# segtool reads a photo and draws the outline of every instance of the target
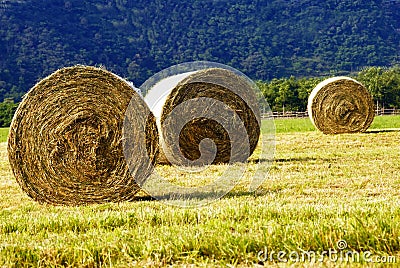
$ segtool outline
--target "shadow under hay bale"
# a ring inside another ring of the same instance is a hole
[[[374,118],[374,106],[372,97],[366,88],[360,82],[348,77],[334,77],[323,81],[314,88],[309,97],[308,102],[308,111],[310,119],[316,128],[326,134],[333,134],[350,133],[365,132],[370,126]]]
[[[158,147],[157,133],[155,120],[144,101],[125,80],[103,69],[84,66],[75,66],[61,69],[42,80],[28,92],[19,106],[13,118],[8,139],[8,155],[11,166],[18,183],[29,196],[38,202],[59,205],[75,205],[132,200],[139,187],[135,180],[144,181],[152,171]],[[125,111],[131,99],[136,103],[136,108],[140,115],[146,114],[148,118],[141,118],[135,126],[131,135],[140,146],[132,146],[132,153],[136,155],[137,164],[141,169],[131,175],[123,155],[122,132]]]
[[[160,136],[160,153],[158,163],[170,163],[178,165],[194,166],[221,163],[245,162],[256,148],[260,134],[260,115],[256,95],[249,81],[229,70],[218,68],[209,68],[175,75],[165,78],[153,86],[145,97],[146,101],[156,117]]]

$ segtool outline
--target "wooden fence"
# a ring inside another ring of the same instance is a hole
[[[307,111],[303,112],[290,111],[287,111],[283,112],[272,112],[273,118],[301,118],[308,117],[308,113]],[[383,108],[375,110],[375,114],[376,116],[387,115],[400,115],[400,109],[396,108]],[[267,118],[268,116],[268,114],[262,114],[262,118]]]
[[[375,115],[400,115],[400,109],[396,108],[384,109],[386,108],[380,108],[382,109],[378,109],[375,111]]]

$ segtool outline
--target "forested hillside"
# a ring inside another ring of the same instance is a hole
[[[366,66],[390,66],[400,62],[400,0],[231,0],[112,0],[106,1],[84,0],[54,0],[44,1],[22,0],[0,0],[0,101],[10,97],[18,101],[22,95],[40,79],[61,67],[76,64],[103,65],[108,69],[128,78],[138,86],[155,72],[177,63],[196,60],[214,61],[230,65],[240,70],[253,79],[268,80],[284,77],[305,77],[354,72]]]

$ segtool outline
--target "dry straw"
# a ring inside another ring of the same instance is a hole
[[[360,82],[348,77],[334,77],[323,81],[316,86],[309,97],[308,104],[308,110],[309,116],[315,127],[326,134],[331,134],[350,133],[363,132],[367,130],[371,124],[374,118],[374,106],[372,97],[366,88]]]
[[[103,69],[84,66],[76,66],[61,69],[39,82],[27,93],[16,112],[11,125],[8,140],[8,150],[9,160],[16,179],[22,188],[31,198],[42,203],[73,205],[131,200],[139,189],[135,179],[144,181],[151,172],[158,144],[155,120],[144,101],[125,80]],[[136,110],[148,115],[146,126],[137,126],[136,142],[145,145],[133,147],[132,153],[137,153],[136,164],[142,168],[131,175],[124,159],[122,144],[122,133],[125,111],[131,99],[136,103]],[[148,153],[149,157],[142,157]],[[142,138],[148,133],[147,138]]]
[[[160,150],[159,163],[172,163],[182,165],[197,165],[210,164],[201,161],[194,163],[204,155],[213,155],[213,163],[245,162],[257,146],[260,134],[260,115],[257,105],[256,95],[249,81],[229,70],[218,68],[209,68],[168,77],[153,87],[145,98],[157,119],[158,126],[160,133],[160,143],[164,150]],[[190,113],[194,115],[200,111],[205,111],[222,102],[225,108],[218,110],[221,114],[219,121],[212,118],[198,117],[186,123],[184,127],[177,133],[180,117],[190,117]],[[246,142],[239,144],[233,144],[232,138],[224,127],[236,121],[241,121],[245,129]],[[208,139],[212,140],[216,146],[202,146],[201,142]],[[179,112],[174,115],[177,119],[168,120],[176,107],[180,107]],[[179,145],[175,144],[177,135],[179,135]],[[233,115],[228,111],[235,111]],[[183,158],[177,156],[182,154]],[[190,105],[183,105],[190,102]]]

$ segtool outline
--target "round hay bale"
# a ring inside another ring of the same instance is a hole
[[[178,165],[192,166],[221,163],[245,162],[257,146],[260,134],[260,112],[258,108],[256,95],[249,81],[230,70],[219,68],[209,68],[168,76],[153,86],[145,97],[146,101],[156,117],[160,136],[160,153],[158,163],[170,163]],[[228,131],[229,127],[237,131]]]
[[[308,104],[308,110],[309,116],[315,127],[326,134],[331,134],[350,133],[363,132],[367,130],[371,124],[374,118],[374,106],[372,97],[366,88],[360,82],[348,77],[335,77],[325,80],[320,83],[314,88],[309,97]]]
[[[139,189],[136,180],[144,181],[152,171],[157,151],[158,136],[154,117],[143,100],[125,80],[103,69],[84,66],[75,66],[58,70],[38,83],[27,93],[17,109],[12,122],[8,139],[8,157],[17,182],[30,197],[39,202],[60,205],[77,205],[131,200]],[[131,175],[124,159],[122,141],[122,131],[126,108],[132,99],[136,104],[137,116],[141,118],[132,124],[137,128],[132,130],[138,146],[133,146],[132,151],[136,156],[137,164],[141,169]]]

